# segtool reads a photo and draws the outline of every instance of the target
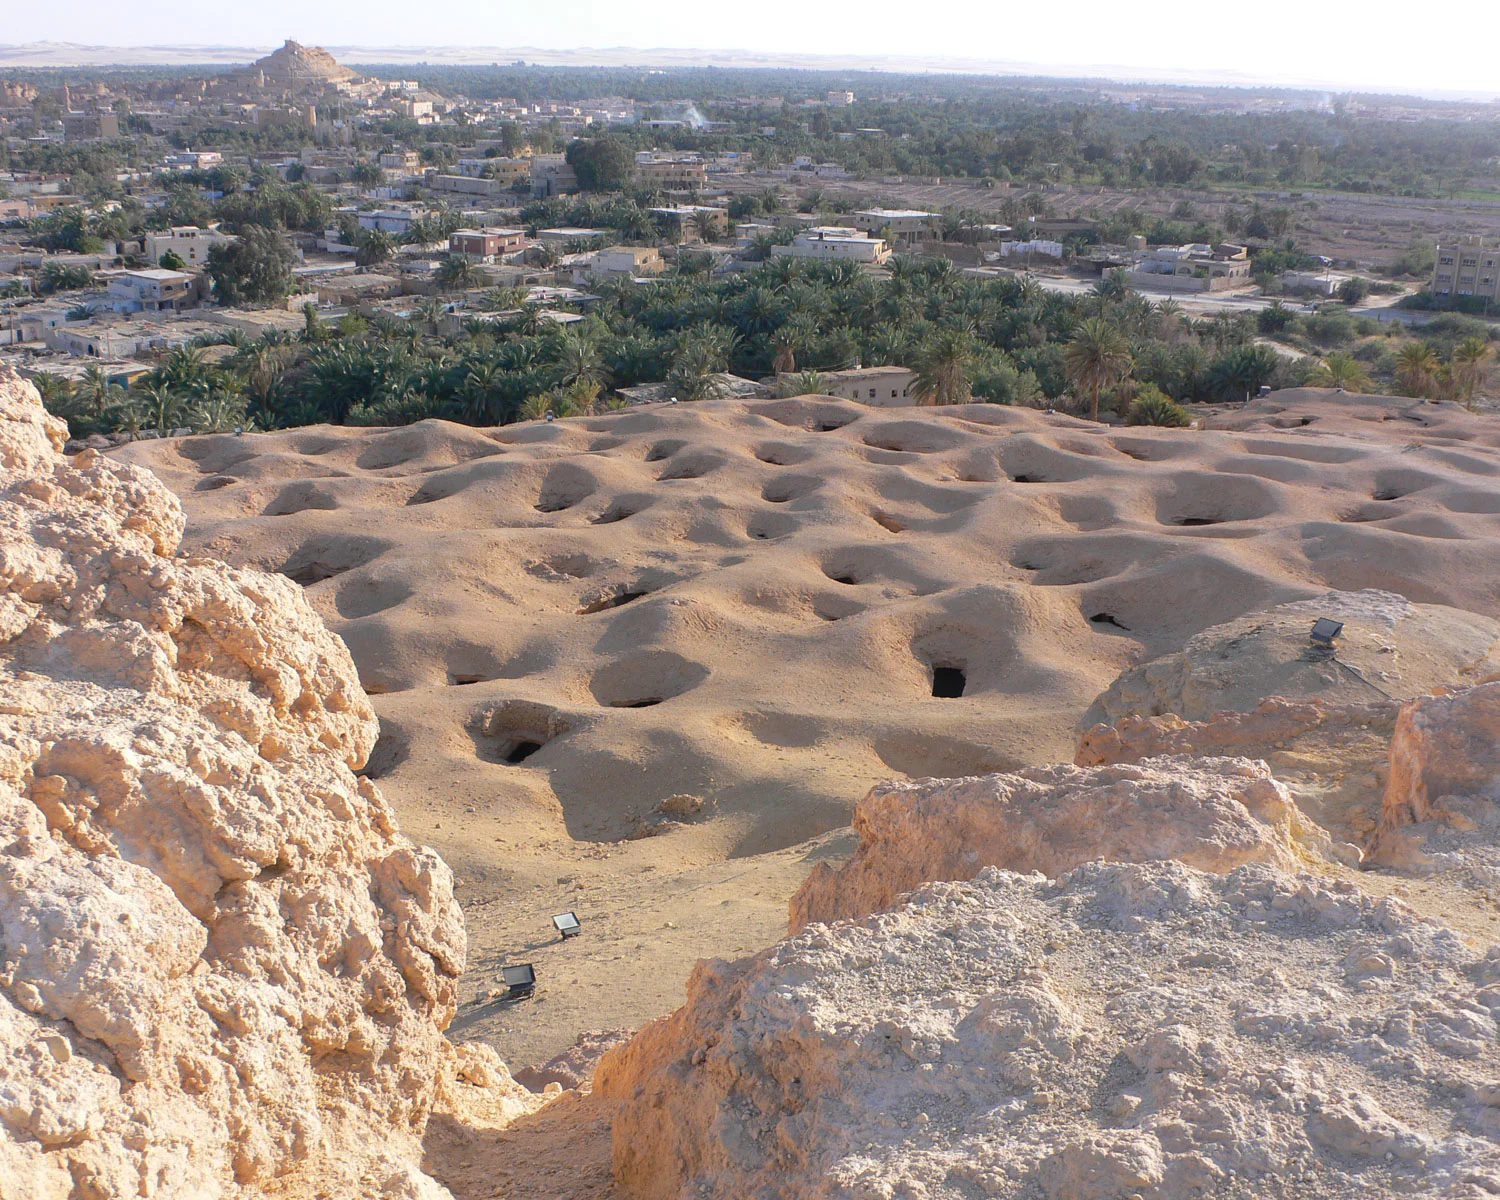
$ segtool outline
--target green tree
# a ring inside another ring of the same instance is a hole
[[[1484,384],[1487,373],[1487,363],[1492,353],[1492,347],[1484,337],[1472,336],[1464,339],[1456,346],[1451,357],[1451,371],[1456,390],[1469,408],[1473,409],[1477,390]]]
[[[296,259],[292,248],[279,230],[259,225],[244,226],[236,241],[211,247],[207,261],[207,270],[220,302],[228,306],[269,305],[285,299],[293,291],[294,281],[291,268]]]
[[[1364,301],[1370,295],[1370,285],[1368,281],[1358,276],[1352,276],[1339,283],[1336,294],[1338,299],[1347,306],[1352,307]]]
[[[174,251],[169,249],[159,259],[158,266],[163,269],[182,271],[188,264]]]
[[[1361,363],[1346,353],[1334,352],[1326,356],[1312,374],[1310,382],[1313,386],[1338,388],[1345,391],[1364,392],[1369,390],[1371,382]]]
[[[566,160],[574,171],[581,189],[586,192],[621,191],[629,185],[634,175],[635,160],[633,151],[628,143],[617,137],[606,135],[587,139],[578,139],[570,143],[565,153]]]
[[[356,265],[366,267],[378,265],[391,259],[395,253],[397,242],[391,234],[383,230],[361,228],[355,236],[354,244]]]
[[[1189,427],[1193,419],[1186,409],[1150,383],[1141,386],[1131,404],[1126,416],[1126,423],[1130,425],[1146,425],[1170,427]]]
[[[1404,345],[1397,353],[1397,364],[1394,372],[1398,385],[1406,395],[1414,397],[1427,397],[1433,395],[1439,361],[1432,347],[1424,343],[1414,342]]]
[[[473,262],[464,255],[449,255],[440,262],[436,276],[439,289],[444,292],[459,291],[474,287],[479,280]]]
[[[1080,323],[1066,347],[1063,362],[1065,371],[1072,386],[1090,397],[1090,419],[1098,421],[1101,393],[1123,381],[1129,375],[1133,360],[1127,341],[1115,326],[1101,317],[1092,317]]]
[[[974,361],[974,337],[971,329],[942,329],[924,346],[916,365],[915,393],[922,404],[937,406],[967,403],[971,396],[971,380],[970,371]]]

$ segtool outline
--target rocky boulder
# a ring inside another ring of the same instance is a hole
[[[821,862],[790,902],[790,930],[795,933],[809,923],[859,917],[892,905],[901,894],[927,881],[967,879],[989,866],[1056,876],[1091,860],[1141,862],[1172,858],[1207,871],[1224,872],[1251,861],[1296,865],[1302,855],[1328,855],[1335,849],[1327,834],[1303,816],[1263,763],[1237,758],[1157,758],[1137,763],[1088,768],[1060,765],[964,779],[897,782],[878,785],[857,805],[852,823],[860,843],[853,857],[837,870]],[[1358,860],[1358,851],[1349,846],[1341,852]]]
[[[1416,1196],[1474,1200],[1500,1192],[1500,1095],[1493,1066],[1500,1051],[1500,954],[1474,951],[1458,935],[1395,902],[1258,863],[1216,876],[1175,863],[1093,864],[1055,880],[988,869],[971,881],[928,884],[897,908],[855,923],[813,927],[752,959],[700,964],[682,1008],[603,1060],[595,1091],[620,1105],[613,1129],[616,1180],[634,1200],[713,1195],[787,1200],[887,1196],[1035,1198],[1039,1200],[1180,1200],[1203,1195],[1342,1200]]]
[[[87,451],[64,458],[65,427],[45,414],[34,388],[0,371],[0,1197],[11,1200],[340,1195],[430,1197],[446,1194],[420,1170],[420,1138],[445,1068],[454,1081],[504,1070],[480,1052],[458,1063],[442,1032],[454,1013],[466,939],[449,869],[434,852],[403,839],[376,787],[354,775],[373,747],[378,727],[349,655],[287,579],[176,554],[184,523],[178,501],[148,473]]]

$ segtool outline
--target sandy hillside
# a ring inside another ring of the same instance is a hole
[[[760,949],[785,932],[786,900],[818,860],[848,853],[847,814],[871,783],[890,777],[964,774],[1072,759],[1079,719],[1124,668],[1180,649],[1195,633],[1253,610],[1340,589],[1376,588],[1500,618],[1500,426],[1447,405],[1298,391],[1213,416],[1210,430],[1111,429],[1053,414],[980,405],[938,410],[875,410],[827,399],[697,403],[484,431],[434,421],[395,431],[334,428],[137,443],[116,453],[155,470],[185,501],[188,549],[287,572],[350,647],[383,729],[370,766],[407,830],[453,863],[472,938],[468,998],[488,990],[502,961],[533,960],[544,980],[536,1003],[512,1009],[488,1002],[463,1009],[454,1036],[486,1036],[517,1066],[560,1051],[580,1029],[637,1024],[678,1004],[693,960]],[[586,921],[586,937],[559,947],[547,918],[571,907]],[[1371,699],[1355,680],[1330,674],[1322,691],[1347,704]],[[1382,685],[1399,699],[1418,690],[1389,671]]]

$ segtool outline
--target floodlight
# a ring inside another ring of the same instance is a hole
[[[1344,624],[1330,618],[1320,617],[1315,622],[1310,633],[1310,640],[1314,645],[1331,648],[1335,640],[1341,633],[1344,628]]]
[[[553,924],[564,940],[581,934],[581,924],[575,913],[571,911],[556,915],[552,919]]]
[[[527,963],[501,967],[502,981],[507,985],[507,998],[514,999],[524,998],[531,995],[535,987],[536,973],[533,964]]]

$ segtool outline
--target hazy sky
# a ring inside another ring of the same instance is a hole
[[[394,0],[330,3],[313,0],[128,0],[52,0],[38,4],[14,0],[0,25],[0,41],[11,44],[46,40],[118,46],[199,44],[269,47],[290,36],[304,42],[342,46],[479,46],[572,49],[603,47],[746,49],[763,53],[869,55],[938,56],[1102,70],[1109,75],[1170,71],[1273,81],[1304,81],[1400,91],[1435,89],[1500,93],[1495,51],[1500,37],[1500,6],[1492,0],[1435,0],[1398,6],[1379,0],[1266,0],[1223,3],[1212,0],[1074,0],[1069,4],[917,3],[880,0],[826,7],[776,0],[747,5],[699,0],[529,0],[447,0],[433,5]]]

